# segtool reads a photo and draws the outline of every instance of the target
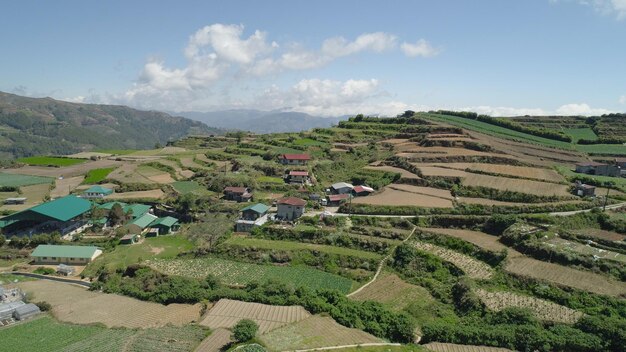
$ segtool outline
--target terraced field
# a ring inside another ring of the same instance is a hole
[[[497,189],[503,191],[510,191],[531,194],[539,196],[548,196],[571,197],[571,195],[568,191],[569,186],[551,183],[528,180],[478,174],[470,174],[461,182],[465,186],[469,186],[491,188]]]
[[[469,277],[475,279],[488,279],[492,277],[495,271],[488,265],[469,256],[438,246],[429,243],[421,242],[412,242],[411,244],[416,248],[436,255],[446,261],[451,263],[460,269]]]
[[[372,170],[383,171],[395,173],[400,173],[402,178],[407,179],[417,179],[421,178],[417,175],[406,170],[400,168],[389,166],[373,166],[369,165],[371,166],[366,166],[365,169]]]
[[[419,300],[433,301],[433,299],[425,288],[407,283],[395,274],[383,272],[374,282],[359,292],[349,297],[361,301],[374,301],[382,303],[390,307],[395,310],[402,310],[414,301]]]
[[[384,342],[382,340],[360,330],[345,327],[337,323],[331,317],[324,317],[316,315],[303,320],[295,324],[291,324],[260,336],[260,340],[272,351],[291,351],[295,350],[319,348],[333,346]]]
[[[626,235],[620,234],[615,232],[598,229],[592,228],[588,228],[590,229],[585,229],[576,231],[576,233],[581,235],[593,237],[605,240],[612,241],[622,241],[626,239]]]
[[[499,164],[477,163],[436,163],[431,166],[449,168],[459,170],[473,170],[497,174],[514,176],[552,182],[565,182],[564,178],[556,170],[548,168],[539,168],[523,166],[505,165]]]
[[[522,295],[510,292],[501,291],[491,292],[481,289],[476,289],[475,292],[486,307],[491,310],[496,311],[511,307],[525,308],[530,309],[537,318],[542,320],[568,324],[575,324],[584,314],[577,311],[561,305],[544,300],[529,296]]]
[[[502,348],[483,346],[463,345],[447,343],[432,342],[424,345],[427,350],[435,352],[515,352],[505,348]]]
[[[412,206],[421,207],[444,208],[452,208],[453,204],[451,200],[445,199],[440,197],[430,196],[418,193],[403,191],[388,187],[373,195],[366,197],[357,197],[351,203],[358,204],[383,205],[390,206]]]
[[[211,274],[221,279],[225,284],[235,286],[245,285],[254,281],[261,282],[271,279],[284,281],[295,286],[304,286],[314,289],[325,288],[336,289],[347,294],[351,289],[353,282],[343,277],[303,266],[283,266],[263,265],[239,262],[215,258],[200,258],[196,259],[151,260],[144,262],[156,270],[166,274],[183,276],[202,279]]]
[[[493,236],[482,232],[460,229],[438,228],[420,228],[419,230],[448,236],[461,239],[474,244],[479,247],[490,251],[497,252],[507,248],[507,247],[500,243],[497,236]]]
[[[160,304],[142,301],[123,296],[89,291],[83,287],[45,280],[36,280],[16,284],[23,290],[32,294],[35,302],[45,301],[53,305],[52,314],[61,321],[78,324],[90,324],[99,323],[109,327],[143,328],[158,327],[169,325],[175,325],[180,326],[199,319],[200,305],[173,304],[166,306]]]
[[[215,304],[199,324],[213,329],[224,328],[232,328],[239,320],[248,319],[255,321],[259,327],[259,334],[265,333],[294,322],[298,322],[311,316],[305,309],[299,306],[276,306],[225,299],[221,299]]]
[[[585,271],[574,269],[560,265],[541,261],[519,255],[514,258],[510,258],[505,266],[505,270],[513,274],[517,275],[550,282],[556,285],[567,286],[594,293],[614,296],[618,296],[626,294],[626,283],[613,280],[601,275]]]

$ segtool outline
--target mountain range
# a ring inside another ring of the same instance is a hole
[[[81,151],[100,149],[146,149],[192,134],[220,134],[224,131],[187,118],[156,111],[143,111],[118,105],[83,104],[61,101],[50,98],[31,98],[0,92],[0,159],[7,159],[24,156],[68,154]]]
[[[259,133],[297,132],[314,128],[323,127],[329,127],[346,118],[344,117],[323,117],[310,115],[306,113],[296,112],[274,111],[265,111],[250,109],[235,109],[210,112],[177,112],[175,114],[205,123],[209,126],[233,130],[241,130]]]

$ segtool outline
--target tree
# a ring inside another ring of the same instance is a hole
[[[4,246],[6,242],[6,237],[4,235],[0,234],[0,247]]]
[[[258,325],[254,321],[246,319],[242,319],[233,327],[232,334],[232,338],[237,342],[243,342],[251,340],[255,337],[258,330]]]
[[[109,217],[113,225],[121,224],[126,221],[126,215],[124,212],[122,207],[119,203],[115,203],[112,207],[110,213],[109,212]]]

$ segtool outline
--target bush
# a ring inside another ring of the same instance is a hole
[[[254,321],[246,319],[242,319],[232,328],[232,339],[239,343],[249,341],[255,337],[259,327]]]
[[[56,272],[54,269],[45,267],[38,267],[32,272],[36,274],[47,275],[52,275],[56,273]]]
[[[35,302],[34,304],[43,312],[49,311],[52,309],[52,305],[49,303],[45,301],[40,301],[42,302]]]

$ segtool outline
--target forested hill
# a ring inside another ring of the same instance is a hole
[[[177,139],[190,134],[219,134],[221,130],[208,127],[200,122],[155,111],[142,111],[123,106],[69,103],[48,98],[31,98],[0,92],[0,159],[33,155],[66,154],[85,150],[102,149],[137,149],[152,148],[157,143],[164,144],[169,140]]]

